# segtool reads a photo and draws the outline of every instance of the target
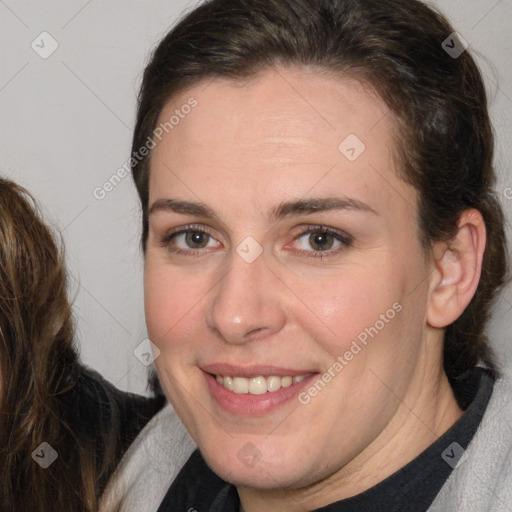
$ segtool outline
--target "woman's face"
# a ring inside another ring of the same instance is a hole
[[[161,124],[178,115],[152,153],[149,197],[149,233],[145,269],[145,305],[149,337],[161,352],[155,363],[165,392],[211,467],[221,476],[239,486],[264,488],[304,486],[333,474],[350,464],[364,464],[385,447],[399,446],[397,434],[412,414],[403,404],[418,401],[428,365],[425,347],[429,265],[417,237],[416,192],[397,177],[393,153],[394,119],[383,102],[356,82],[317,75],[305,70],[280,69],[263,72],[255,80],[241,84],[219,79],[201,83],[170,100],[160,117]]]

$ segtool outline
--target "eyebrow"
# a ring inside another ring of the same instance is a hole
[[[162,211],[167,212],[173,212],[186,215],[190,215],[212,219],[218,218],[214,211],[207,206],[201,203],[180,200],[172,199],[159,199],[153,203],[149,211],[149,215]]]
[[[329,197],[325,198],[309,198],[296,200],[281,203],[270,211],[270,216],[271,221],[276,221],[291,216],[306,215],[318,212],[350,210],[370,213],[378,215],[376,211],[364,202],[353,198],[343,197]],[[217,214],[210,208],[203,203],[172,199],[158,199],[150,206],[149,215],[151,215],[161,211],[201,217],[208,219],[218,219]]]
[[[375,210],[365,203],[354,198],[342,197],[329,197],[325,198],[308,198],[282,203],[275,208],[271,210],[270,219],[277,220],[294,215],[305,215],[317,212],[348,210],[359,211],[379,215]]]

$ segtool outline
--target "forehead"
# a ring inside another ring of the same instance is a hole
[[[181,113],[179,122],[165,134],[153,151],[150,186],[150,201],[163,192],[190,195],[191,191],[198,196],[209,194],[220,187],[225,198],[236,188],[238,196],[246,192],[256,204],[274,193],[287,196],[284,200],[303,196],[314,188],[317,195],[337,192],[377,202],[384,208],[397,201],[397,196],[408,196],[409,209],[414,200],[414,192],[398,178],[396,170],[394,117],[381,99],[368,87],[355,80],[336,78],[305,69],[276,68],[264,71],[249,81],[237,82],[226,79],[206,80],[172,98],[166,105],[159,118],[160,124]],[[192,100],[198,103],[193,109],[183,108]]]

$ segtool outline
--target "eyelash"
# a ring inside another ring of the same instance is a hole
[[[298,234],[294,239],[295,241],[307,235],[318,233],[331,235],[333,238],[341,244],[339,248],[323,251],[299,251],[299,256],[308,258],[312,257],[317,258],[323,258],[336,255],[351,246],[353,239],[349,235],[328,227],[320,225],[312,226]]]
[[[331,235],[337,241],[341,243],[340,247],[334,250],[318,251],[313,251],[298,250],[299,257],[312,258],[310,257],[323,258],[337,254],[351,246],[353,240],[351,236],[328,227],[320,225],[315,225],[301,232],[293,238],[293,242],[305,236],[318,233]],[[188,225],[176,229],[166,234],[162,240],[161,245],[174,254],[190,256],[196,257],[205,255],[204,249],[188,249],[186,250],[170,246],[171,241],[178,236],[191,232],[195,232],[204,233],[213,238],[211,230],[201,225]]]
[[[192,249],[184,250],[179,248],[171,247],[170,244],[173,239],[180,235],[185,234],[189,232],[197,232],[204,233],[213,238],[211,231],[207,228],[201,225],[196,225],[192,224],[178,228],[168,233],[163,239],[161,245],[173,254],[191,256],[203,256],[205,251],[200,249]]]

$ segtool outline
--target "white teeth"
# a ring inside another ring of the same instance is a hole
[[[283,377],[281,381],[281,386],[284,387],[288,387],[292,385],[292,377],[288,376],[284,377]]]
[[[222,378],[223,380],[223,384],[226,389],[233,391],[234,390],[233,379],[230,377],[228,376],[223,378],[221,376],[221,382],[220,382],[222,385]],[[219,376],[216,377],[219,378]]]
[[[267,383],[265,378],[261,376],[259,377],[251,378],[249,381],[249,393],[255,395],[259,395],[263,394],[267,392]]]
[[[270,392],[276,391],[280,389],[282,385],[281,384],[281,378],[276,376],[272,376],[267,378],[267,391]]]
[[[249,383],[248,379],[241,377],[234,377],[233,380],[233,391],[238,394],[245,394],[249,392]]]
[[[275,392],[282,388],[290,387],[293,384],[301,383],[308,375],[294,376],[296,377],[287,376],[283,377],[275,376],[270,376],[266,378],[262,376],[255,377],[248,379],[244,377],[233,377],[227,376],[225,377],[217,375],[216,378],[217,382],[229,390],[239,394],[244,394],[261,395],[270,392]]]

